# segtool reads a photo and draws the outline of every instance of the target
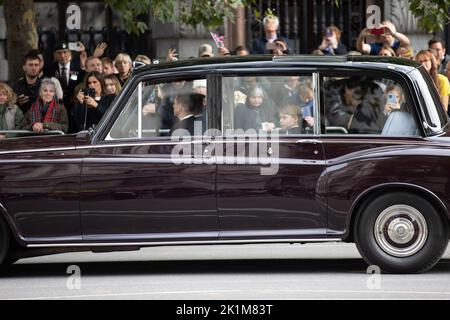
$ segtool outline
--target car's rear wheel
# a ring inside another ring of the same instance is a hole
[[[397,192],[383,195],[370,202],[360,213],[355,224],[355,242],[361,255],[371,265],[378,265],[382,271],[392,273],[418,273],[427,271],[439,261],[448,245],[449,239],[449,228],[448,223],[428,201],[416,195],[403,192]]]
[[[0,215],[0,266],[3,262],[7,254],[9,246],[9,239],[10,241],[8,229],[4,220]]]

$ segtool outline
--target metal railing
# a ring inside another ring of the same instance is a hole
[[[44,130],[41,132],[37,132],[30,130],[0,130],[0,134],[9,134],[26,136],[45,135],[62,135],[66,134],[62,131],[60,130]]]

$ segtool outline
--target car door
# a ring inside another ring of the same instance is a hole
[[[320,238],[325,236],[327,223],[326,208],[326,181],[323,176],[325,167],[323,147],[319,138],[314,134],[317,129],[317,123],[311,127],[305,126],[300,133],[284,131],[280,126],[280,111],[286,104],[296,104],[299,123],[303,124],[301,102],[297,96],[298,88],[294,90],[295,94],[291,96],[286,86],[291,76],[298,76],[302,86],[308,84],[312,90],[312,95],[316,91],[314,82],[316,78],[311,72],[284,75],[262,76],[247,74],[224,76],[222,80],[222,129],[223,135],[218,143],[223,147],[215,146],[217,163],[217,198],[221,239],[237,239]],[[243,123],[252,123],[241,118],[250,116],[254,108],[249,105],[254,87],[261,87],[264,92],[264,99],[272,104],[271,119],[262,108],[266,106],[261,104],[256,120],[261,122],[261,128],[238,128]],[[276,126],[270,133],[262,130],[264,121],[266,126]],[[312,118],[318,121],[315,110]],[[238,115],[239,110],[246,110]],[[217,150],[224,151],[220,155]]]
[[[328,236],[338,237],[349,233],[350,213],[356,208],[359,201],[370,194],[377,195],[371,191],[390,192],[397,188],[407,189],[416,187],[427,189],[432,189],[423,177],[427,175],[427,154],[421,155],[420,148],[425,145],[416,111],[418,102],[413,99],[407,82],[391,71],[380,72],[375,70],[356,70],[350,71],[323,71],[321,83],[323,115],[321,139],[324,147],[327,166],[328,222]]]
[[[163,83],[160,79],[157,84],[150,81],[141,81],[137,83],[131,95],[124,98],[126,103],[105,137],[98,142],[84,161],[82,174],[80,207],[84,241],[95,241],[133,242],[140,241],[181,241],[218,239],[218,225],[215,194],[215,166],[194,162],[194,147],[203,148],[202,135],[202,124],[199,124],[200,131],[199,138],[188,135],[176,137],[170,135],[170,131],[167,127],[167,114],[171,111],[173,96],[182,90],[193,91],[193,80]],[[164,112],[156,111],[162,105],[166,106]],[[176,87],[184,81],[184,88]]]
[[[0,210],[11,219],[10,222],[19,238],[31,245],[38,244],[42,245],[81,241],[80,217],[79,212],[79,188],[81,165],[84,152],[75,149],[75,137],[71,135],[59,135],[55,136],[29,137],[17,139],[13,138],[2,141],[0,168],[0,204]]]

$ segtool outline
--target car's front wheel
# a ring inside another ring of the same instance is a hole
[[[439,261],[447,247],[449,240],[449,228],[448,223],[428,201],[416,195],[403,192],[396,192],[383,195],[370,202],[357,217],[354,230],[355,242],[361,255],[371,265],[378,265],[382,271],[392,273],[418,273],[427,271]]]

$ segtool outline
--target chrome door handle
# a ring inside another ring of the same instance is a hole
[[[297,144],[321,144],[322,142],[322,141],[315,139],[301,139],[296,141]]]

